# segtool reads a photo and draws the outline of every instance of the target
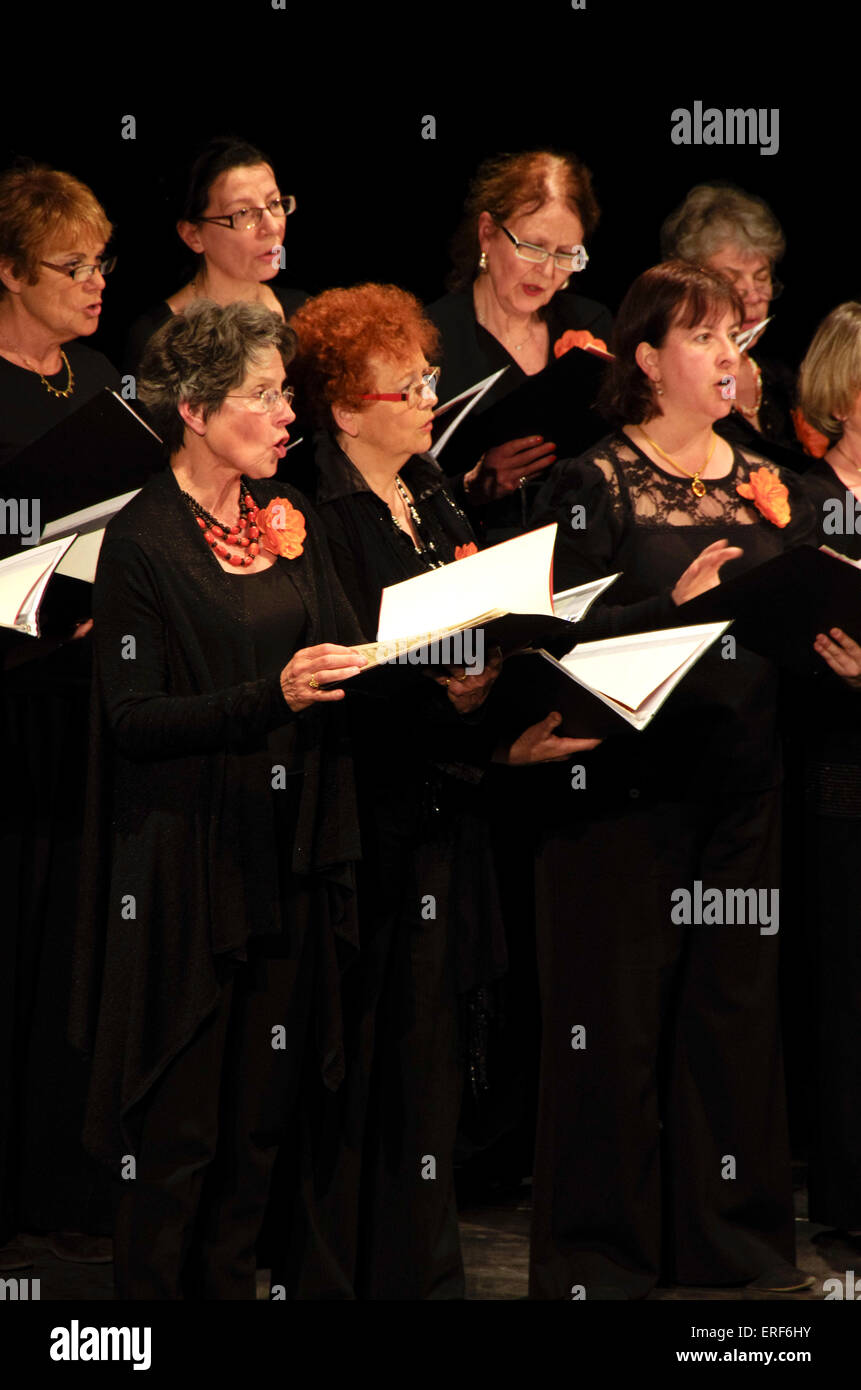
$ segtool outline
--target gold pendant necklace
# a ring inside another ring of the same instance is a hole
[[[691,486],[694,494],[697,498],[701,498],[706,492],[706,487],[700,476],[708,467],[716,446],[718,436],[712,432],[712,442],[703,467],[695,472],[690,471],[680,464],[662,449],[660,445],[649,437],[639,424],[637,428],[644,438],[659,455],[679,471],[683,473],[692,480]]]
[[[7,349],[19,358],[27,370],[31,370],[39,376],[40,380],[48,392],[55,397],[66,398],[73,393],[75,381],[74,374],[70,363],[63,349],[59,349],[62,362],[66,369],[67,379],[65,388],[61,389],[55,387],[48,381],[43,373],[23,354],[12,346]]]

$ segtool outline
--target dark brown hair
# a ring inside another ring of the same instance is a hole
[[[451,242],[452,271],[448,279],[449,289],[456,290],[468,287],[477,275],[480,251],[478,239],[478,223],[481,212],[486,211],[497,221],[505,222],[518,210],[537,211],[555,196],[560,196],[568,202],[583,223],[584,237],[587,241],[597,227],[600,211],[592,189],[591,173],[574,153],[539,150],[493,157],[483,162],[472,180],[464,207],[464,217]]]
[[[653,385],[635,360],[636,349],[643,341],[657,348],[662,347],[671,326],[689,328],[701,323],[713,322],[729,311],[736,315],[740,325],[744,319],[744,304],[734,287],[720,275],[679,260],[662,263],[643,272],[627,291],[615,319],[611,342],[614,358],[608,367],[599,398],[599,409],[609,419],[618,424],[640,424],[655,414]]]

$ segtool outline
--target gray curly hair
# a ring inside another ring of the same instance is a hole
[[[765,201],[730,184],[706,184],[693,186],[678,208],[665,219],[660,234],[663,259],[677,258],[701,265],[728,243],[746,253],[757,252],[766,257],[772,268],[785,252],[785,239],[779,222]]]
[[[201,299],[160,327],[147,344],[140,364],[137,392],[171,455],[182,447],[185,425],[177,410],[182,401],[201,408],[205,419],[220,408],[226,396],[242,383],[255,361],[272,348],[277,349],[286,367],[295,354],[296,336],[278,314],[258,304],[240,301],[224,306]]]

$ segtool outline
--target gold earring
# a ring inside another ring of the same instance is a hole
[[[565,280],[560,287],[561,290],[565,290],[569,287],[570,281],[570,276],[565,278]]]
[[[664,394],[664,389],[660,382],[660,381],[654,383],[655,387],[656,394],[660,396]]]
[[[486,251],[482,250],[478,264],[479,270],[485,273],[488,271],[488,265]]]

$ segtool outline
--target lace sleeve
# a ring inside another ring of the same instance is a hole
[[[612,462],[608,454],[592,453],[575,460],[564,460],[557,464],[537,497],[530,526],[534,528],[557,521],[559,527],[554,558],[554,586],[557,590],[569,588],[612,572],[624,529],[624,507],[619,480]]]
[[[558,463],[538,497],[531,525],[535,527],[556,521],[559,527],[554,558],[554,590],[564,590],[624,569],[619,555],[631,524],[627,497],[622,488],[618,467],[614,460],[615,439],[611,436],[579,459]],[[677,621],[677,609],[668,591],[650,598],[623,605],[597,602],[575,630],[577,641],[588,641],[671,626]]]

